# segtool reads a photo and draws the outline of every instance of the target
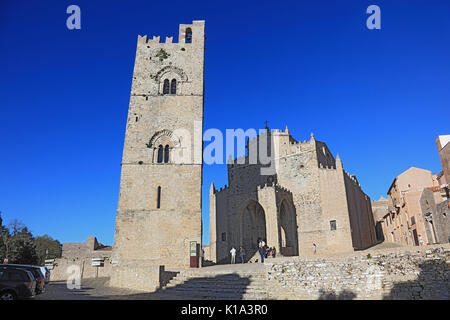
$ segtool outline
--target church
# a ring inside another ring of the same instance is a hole
[[[376,243],[375,229],[370,199],[362,190],[355,176],[346,172],[339,157],[334,158],[327,145],[323,142],[316,140],[313,133],[308,141],[297,141],[291,135],[287,127],[283,130],[271,130],[266,126],[265,133],[249,141],[247,145],[247,156],[228,162],[228,185],[217,190],[212,183],[210,190],[210,250],[211,260],[217,263],[228,262],[230,246],[244,246],[247,260],[257,253],[257,244],[258,238],[264,239],[269,247],[274,247],[278,253],[284,256],[294,256],[310,254],[315,243],[318,252],[329,253],[346,252],[368,248]],[[268,174],[263,171],[265,164],[251,161],[251,150],[256,150],[259,155],[260,140],[265,140],[274,170]]]

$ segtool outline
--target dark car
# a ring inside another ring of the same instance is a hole
[[[31,272],[26,270],[13,268],[9,267],[10,268],[0,268],[0,300],[9,300],[24,299],[32,297],[36,294],[36,287],[37,283],[33,276]]]
[[[37,283],[36,288],[36,294],[40,294],[44,292],[46,283],[45,282],[45,278],[42,274],[39,266],[28,265],[14,264],[3,264],[5,265],[0,265],[0,268],[10,268],[23,269],[31,272]]]

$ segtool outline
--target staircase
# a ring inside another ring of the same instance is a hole
[[[267,288],[267,273],[263,264],[236,264],[234,265],[219,265],[197,269],[185,269],[180,271],[160,292],[176,298],[191,299],[240,300],[244,299],[259,300],[268,299]]]

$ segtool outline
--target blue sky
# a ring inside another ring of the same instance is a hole
[[[450,2],[402,0],[390,1],[225,1],[34,1],[4,1],[0,2],[0,209],[6,223],[16,218],[27,224],[35,235],[47,234],[64,242],[83,242],[87,236],[97,236],[100,242],[112,245],[120,181],[120,168],[137,35],[177,36],[178,24],[206,19],[205,84],[204,128],[262,128],[267,119],[271,128],[284,128],[287,124],[294,138],[305,141],[313,131],[318,140],[325,141],[334,155],[340,154],[346,170],[357,175],[364,191],[374,200],[385,194],[394,177],[411,166],[421,167],[436,173],[441,170],[435,140],[439,134],[449,134],[450,68]],[[208,192],[212,180],[218,188],[227,183],[225,165],[204,166],[203,204],[204,240],[209,243]],[[67,30],[66,25],[66,9],[71,3],[81,7],[81,30]],[[381,30],[368,30],[366,9],[371,3],[381,7]]]

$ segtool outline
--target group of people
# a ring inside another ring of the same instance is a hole
[[[264,263],[264,259],[268,257],[268,256],[272,256],[274,259],[276,256],[276,248],[274,247],[268,247],[264,240],[260,237],[258,240],[258,251],[260,255],[261,259],[261,263]],[[236,257],[237,251],[236,249],[233,245],[231,251],[230,249],[231,259],[231,264],[235,264],[236,262]],[[245,254],[246,256],[245,250],[242,245],[241,247],[240,245],[239,251],[239,255],[241,259],[241,263],[245,263]]]

